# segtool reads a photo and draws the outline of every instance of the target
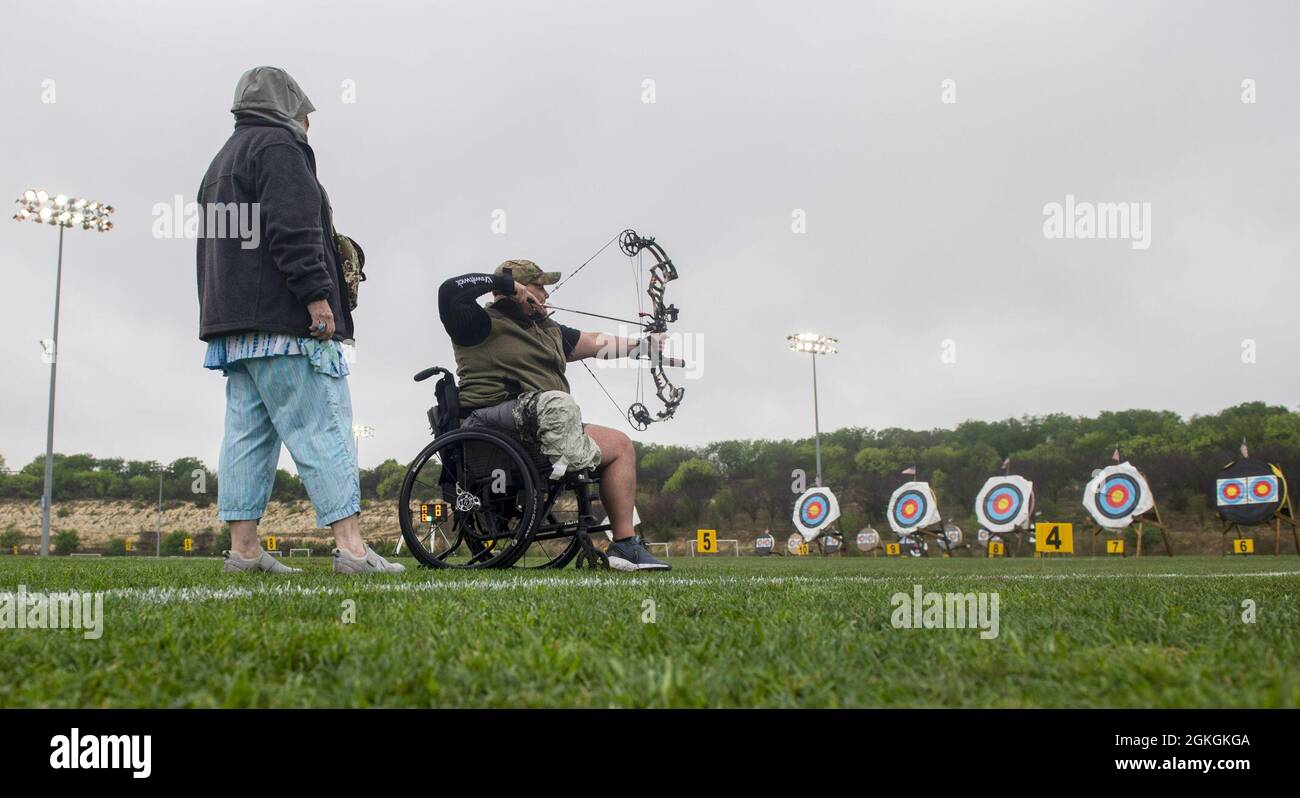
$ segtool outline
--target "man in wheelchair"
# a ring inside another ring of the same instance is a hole
[[[670,570],[670,565],[653,557],[634,530],[633,513],[637,478],[634,446],[622,431],[582,422],[580,409],[570,394],[565,372],[566,363],[592,357],[605,359],[635,356],[646,345],[662,346],[662,341],[648,342],[570,328],[552,321],[546,312],[547,288],[560,280],[559,272],[544,272],[530,260],[508,260],[491,273],[470,273],[445,280],[439,291],[439,315],[453,343],[459,386],[460,415],[463,427],[488,426],[522,439],[536,441],[553,466],[552,479],[560,479],[565,472],[600,468],[600,499],[611,521],[613,541],[607,552],[610,567],[621,571]],[[477,299],[490,291],[497,298],[485,308]]]

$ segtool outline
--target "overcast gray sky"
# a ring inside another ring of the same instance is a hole
[[[56,449],[161,461],[197,454],[215,468],[224,408],[223,377],[200,368],[193,240],[154,238],[154,204],[193,199],[204,170],[233,127],[229,107],[240,72],[263,63],[287,68],[315,103],[310,136],[339,227],[364,244],[368,277],[356,316],[358,348],[351,384],[357,421],[377,428],[361,448],[361,464],[410,459],[426,440],[430,389],[409,376],[429,364],[453,364],[434,300],[441,280],[519,256],[568,272],[623,227],[659,237],[681,270],[669,293],[699,367],[676,418],[638,435],[643,441],[694,444],[725,438],[808,437],[812,427],[810,358],[786,351],[785,335],[807,329],[839,337],[842,353],[819,363],[822,427],[927,427],[1050,412],[1081,414],[1138,406],[1205,414],[1248,399],[1296,406],[1300,90],[1300,6],[1280,2],[868,3],[682,2],[222,2],[173,2],[6,4],[0,189],[14,197],[29,186],[114,203],[117,229],[105,235],[70,230],[66,238]],[[0,344],[0,452],[14,468],[43,452],[48,380],[38,341],[51,335],[56,229],[10,222],[0,225],[0,258],[7,312]],[[1043,206],[1070,195],[1081,203],[1151,203],[1149,249],[1127,240],[1046,239]],[[606,252],[555,298],[560,305],[620,315],[637,309],[627,260]],[[569,373],[588,420],[618,426],[620,416],[581,367]],[[604,371],[601,378],[625,408],[637,383],[631,371]],[[506,211],[506,234],[492,232],[494,210]],[[605,329],[605,322],[566,316],[576,327]],[[1255,363],[1243,363],[1243,340],[1254,341]],[[1255,103],[1242,102],[1245,80],[1255,81]]]

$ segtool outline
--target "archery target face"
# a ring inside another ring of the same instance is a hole
[[[806,542],[800,533],[794,533],[787,539],[787,550],[792,554],[796,554],[802,545]]]
[[[856,539],[856,543],[859,550],[865,552],[873,550],[879,545],[880,541],[879,533],[871,527],[867,527],[857,533]]]
[[[1257,459],[1243,459],[1230,464],[1223,469],[1215,484],[1215,502],[1218,513],[1227,522],[1242,525],[1265,524],[1275,516],[1286,502],[1287,486],[1282,472],[1276,465]]]
[[[1247,492],[1251,502],[1275,502],[1278,491],[1278,484],[1276,476],[1253,477],[1248,482]]]
[[[949,524],[945,529],[945,536],[950,545],[958,545],[962,542],[963,536],[962,530],[956,524]]]
[[[763,536],[758,536],[755,540],[755,545],[756,549],[770,549],[774,547],[775,541],[771,535],[765,535]]]
[[[1218,495],[1217,506],[1228,506],[1246,504],[1248,500],[1247,479],[1221,479],[1216,482]]]
[[[1085,488],[1083,504],[1098,525],[1108,529],[1121,529],[1130,525],[1134,517],[1150,510],[1155,505],[1152,493],[1143,475],[1129,462],[1097,470]]]
[[[940,520],[936,502],[933,492],[927,482],[909,482],[899,487],[892,496],[887,511],[887,515],[891,528],[901,535],[909,534],[913,531],[933,525]]]
[[[990,538],[990,534],[988,530],[983,528],[980,528],[977,533],[977,542],[982,546],[987,546]]]
[[[993,531],[1005,532],[1027,527],[1034,503],[1032,483],[1022,477],[1009,475],[990,477],[981,489],[976,500],[976,515],[982,526]]]
[[[796,529],[810,542],[839,517],[840,512],[837,500],[828,487],[815,487],[806,491],[796,500],[792,519]]]

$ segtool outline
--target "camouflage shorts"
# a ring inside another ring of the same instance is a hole
[[[553,478],[557,478],[566,472],[597,468],[601,460],[599,447],[585,431],[579,407],[570,395],[561,391],[526,392],[517,398],[494,406],[473,411],[465,420],[463,427],[485,426],[504,432],[518,439],[526,448],[540,451],[554,466]]]

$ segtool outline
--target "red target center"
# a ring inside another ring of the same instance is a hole
[[[1272,491],[1271,485],[1266,482],[1260,482],[1255,485],[1254,492],[1257,497],[1264,497],[1270,495]]]
[[[1127,501],[1127,491],[1122,487],[1115,487],[1108,493],[1108,502],[1115,507],[1121,506]]]
[[[918,512],[919,506],[916,500],[910,499],[905,501],[902,508],[902,513],[904,517],[909,518],[913,517]]]
[[[1234,484],[1227,484],[1224,489],[1224,495],[1230,499],[1236,499],[1240,494],[1240,489],[1238,485]]]
[[[810,518],[815,519],[819,517],[822,513],[822,508],[820,504],[813,503],[807,508],[807,513]]]

